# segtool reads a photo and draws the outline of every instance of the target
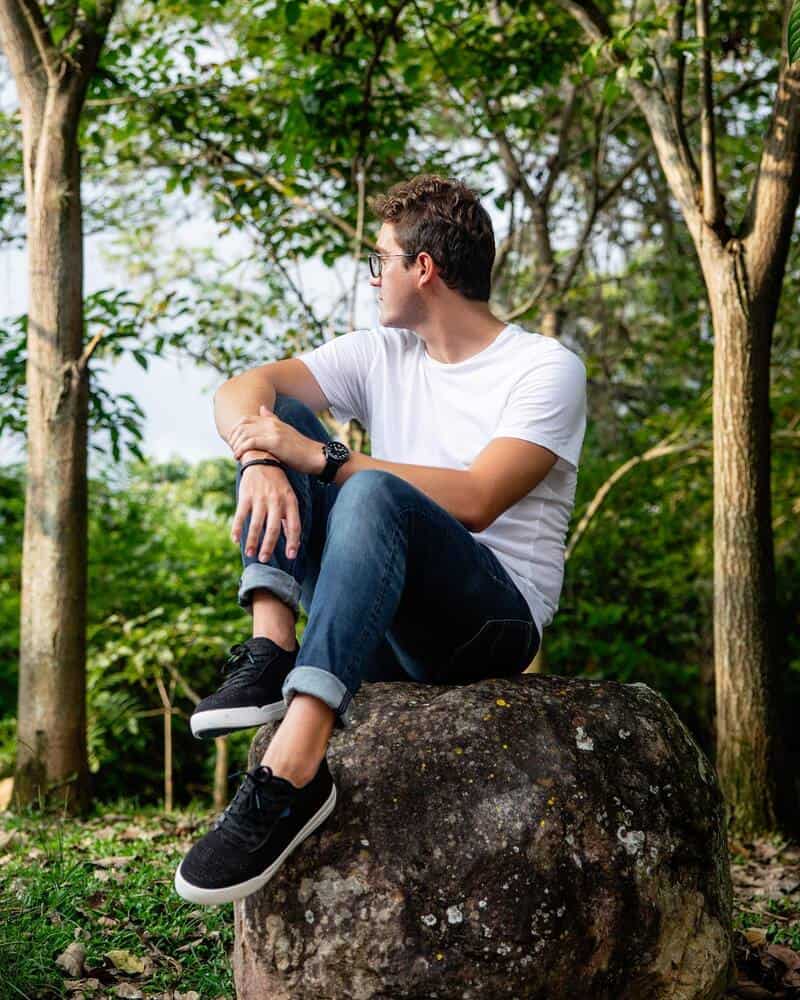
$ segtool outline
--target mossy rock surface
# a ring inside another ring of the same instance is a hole
[[[266,888],[236,905],[235,975],[239,1000],[364,1000],[508,998],[622,1000],[712,1000],[724,992],[732,966],[731,889],[722,800],[712,767],[666,701],[645,685],[527,675],[455,688],[398,683],[364,685],[355,702],[352,727],[335,733],[327,758],[340,793],[337,808],[320,833],[308,838]],[[259,760],[273,727],[264,727],[253,742],[252,761]]]

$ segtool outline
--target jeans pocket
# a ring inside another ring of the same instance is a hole
[[[510,676],[521,673],[529,664],[535,652],[531,650],[535,629],[534,623],[521,619],[488,619],[474,636],[457,648],[448,662],[446,673],[451,682],[480,680],[484,678]]]

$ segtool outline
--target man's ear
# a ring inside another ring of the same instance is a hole
[[[420,275],[417,284],[421,287],[428,284],[438,272],[438,268],[430,255],[423,251],[418,254],[417,258],[417,262],[420,266]]]

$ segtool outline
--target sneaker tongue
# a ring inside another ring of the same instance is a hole
[[[257,636],[247,640],[244,645],[254,653],[261,655],[287,654],[289,652],[268,637]]]
[[[276,776],[268,766],[260,765],[248,773],[258,784],[265,785],[271,783],[280,791],[294,792],[297,789],[286,779]]]

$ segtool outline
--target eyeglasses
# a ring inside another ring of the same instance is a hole
[[[370,273],[373,278],[378,278],[382,276],[383,260],[396,257],[411,257],[415,258],[419,255],[415,253],[405,253],[387,254],[369,253],[368,258]]]

